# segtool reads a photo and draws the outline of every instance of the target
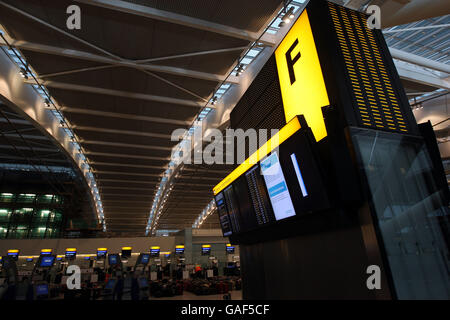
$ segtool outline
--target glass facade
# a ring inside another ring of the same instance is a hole
[[[399,299],[450,299],[450,255],[449,251],[450,213],[443,196],[434,183],[432,163],[425,145],[422,139],[404,135],[363,129],[352,129],[352,137],[358,157],[359,164],[368,182],[372,208],[383,242],[396,293]]]
[[[0,239],[47,238],[54,238],[60,236],[63,224],[64,202],[64,197],[58,195],[48,194],[28,194],[0,193]]]

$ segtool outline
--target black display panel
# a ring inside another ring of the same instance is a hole
[[[230,236],[232,233],[231,224],[229,219],[228,212],[223,194],[224,193],[219,193],[219,194],[215,196],[215,200],[217,208],[218,208],[218,212],[220,223],[222,230],[224,236]]]
[[[241,231],[241,225],[239,217],[240,215],[239,208],[239,204],[238,204],[234,195],[233,189],[233,185],[228,186],[223,192],[226,203],[228,209],[228,213],[229,219],[231,223],[232,232],[235,233],[240,233]]]
[[[66,251],[65,254],[66,259],[68,260],[72,260],[76,259],[76,253],[78,252],[74,251]]]
[[[299,218],[310,213],[322,211],[331,207],[328,186],[326,182],[326,169],[322,168],[317,144],[309,128],[305,127],[296,132],[278,147],[236,179],[216,196],[216,202],[218,203],[219,215],[227,210],[232,231],[229,235],[232,243],[249,243],[283,235],[285,231],[294,234],[301,229]]]
[[[271,222],[275,221],[275,218],[269,200],[267,192],[263,178],[261,172],[259,165],[256,165],[248,171],[245,175],[247,182],[249,191],[255,214],[256,221],[258,226],[261,226]]]
[[[150,252],[151,257],[159,257],[160,255],[160,249],[151,249]]]
[[[16,261],[18,261],[19,253],[20,252],[8,252],[7,255],[11,257]]]
[[[107,250],[97,250],[97,257],[98,259],[102,259],[106,258],[107,252]]]
[[[239,205],[240,216],[241,226],[241,232],[245,232],[253,230],[258,227],[258,223],[256,219],[256,216],[249,190],[246,177],[241,175],[233,184],[234,194]]]
[[[122,257],[127,258],[131,257],[132,249],[122,249]]]
[[[290,139],[284,142],[280,148],[279,153],[280,164],[281,164],[294,207],[297,215],[303,215],[330,207],[330,203],[326,187],[319,163],[315,155],[315,151],[307,135],[298,133]]]
[[[184,249],[185,251],[184,245],[183,247],[179,246],[181,247],[176,247],[175,250],[175,254],[179,255],[184,254]]]
[[[201,254],[203,255],[207,255],[209,256],[211,252],[211,247],[209,246],[202,246],[202,249]]]

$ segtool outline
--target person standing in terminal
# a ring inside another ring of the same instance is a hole
[[[120,275],[119,275],[117,279],[117,283],[115,287],[114,286],[113,296],[113,300],[122,300],[123,291],[124,285],[124,281]]]
[[[136,274],[133,273],[132,275],[131,284],[131,299],[134,301],[139,300],[139,288],[138,281],[136,277]]]

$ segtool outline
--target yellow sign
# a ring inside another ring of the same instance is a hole
[[[153,250],[157,250],[161,248],[158,246],[152,246],[151,249]]]
[[[325,106],[329,105],[329,101],[317,52],[306,8],[281,43],[275,52],[277,67],[281,90],[286,122],[288,122],[297,115],[303,115],[315,137],[316,142],[327,136],[327,134],[321,108]]]
[[[176,245],[176,248],[179,249],[183,249],[186,247],[183,245]]]
[[[132,247],[122,247],[122,250],[132,250]]]
[[[216,195],[249,169],[255,164],[262,159],[276,148],[301,128],[301,126],[297,117],[295,117],[292,119],[261,147],[242,163],[226,177],[218,184],[213,188],[214,194]]]

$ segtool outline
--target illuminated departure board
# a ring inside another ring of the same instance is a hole
[[[394,89],[392,77],[386,65],[373,31],[367,27],[367,18],[363,13],[347,9],[328,2],[329,9],[338,40],[340,51],[344,59],[345,67],[350,82],[356,113],[361,126],[376,129],[406,133],[410,131],[399,101],[398,94]]]
[[[239,206],[236,202],[236,199],[233,192],[233,188],[234,187],[230,186],[224,190],[224,194],[226,203],[228,209],[228,213],[231,224],[232,230],[235,234],[240,232],[239,210]]]
[[[267,200],[266,192],[264,189],[263,181],[262,177],[260,173],[260,169],[259,165],[254,167],[246,173],[246,177],[250,194],[251,199],[255,213],[258,225],[263,225],[270,222],[274,220],[272,210]]]
[[[220,223],[222,230],[224,236],[230,236],[232,233],[231,225],[230,222],[226,205],[223,193],[219,193],[219,194],[215,196],[215,199],[218,210],[218,212]]]

